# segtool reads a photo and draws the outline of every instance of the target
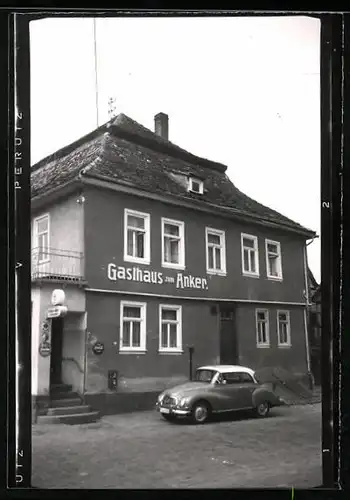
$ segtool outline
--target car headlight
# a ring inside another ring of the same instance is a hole
[[[157,399],[158,403],[161,403],[164,398],[164,394],[160,394]]]
[[[188,402],[188,398],[182,398],[177,402],[179,403],[177,403],[179,407],[182,407],[187,406]]]

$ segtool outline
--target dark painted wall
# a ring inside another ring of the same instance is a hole
[[[283,310],[289,310],[290,314],[291,338],[291,347],[278,347],[277,324],[277,310],[283,308],[269,305],[267,306],[260,306],[240,304],[237,308],[236,313],[236,320],[238,339],[240,350],[240,355],[239,360],[240,364],[249,366],[255,369],[270,366],[280,366],[294,373],[298,373],[303,374],[307,373],[307,360],[305,344],[304,311],[302,307],[284,307]],[[258,348],[256,345],[256,334],[255,311],[255,307],[268,309],[269,313],[269,321],[270,347],[262,347]]]
[[[193,345],[195,349],[193,363],[194,368],[198,365],[219,363],[219,317],[213,313],[213,303],[179,299],[167,301],[161,298],[123,295],[93,292],[87,292],[87,329],[106,347],[103,355],[94,355],[90,347],[88,351],[87,376],[87,392],[102,392],[107,390],[108,370],[117,370],[119,374],[119,391],[143,391],[159,389],[180,383],[188,378],[189,366],[188,346]],[[277,347],[277,334],[276,307],[268,307],[270,322],[270,348],[257,348],[256,343],[255,312],[256,305],[237,305],[235,331],[238,338],[239,363],[256,369],[265,366],[281,366],[295,373],[307,373],[303,315],[303,309],[299,307],[290,308],[291,332],[291,347]],[[146,322],[146,354],[134,354],[119,353],[120,315],[120,300],[133,300],[147,303]],[[182,305],[182,324],[183,354],[159,354],[159,305],[165,303]]]
[[[181,300],[167,301],[163,299],[138,296],[132,297],[125,295],[107,294],[87,292],[87,328],[99,341],[104,343],[105,349],[103,355],[95,355],[89,347],[88,354],[87,391],[93,391],[106,390],[108,370],[117,370],[121,381],[125,380],[126,386],[120,385],[120,389],[152,389],[156,381],[152,378],[188,378],[189,374],[188,351],[188,345],[195,345],[194,361],[196,365],[208,363],[216,363],[219,352],[218,319],[211,311],[211,304],[207,303]],[[120,315],[120,304],[122,300],[134,300],[140,302],[147,302],[146,323],[146,346],[147,352],[143,354],[133,354],[119,353]],[[182,328],[183,354],[159,354],[159,304],[168,304],[182,305]],[[139,377],[144,381],[131,381]]]
[[[93,288],[170,295],[241,299],[252,300],[303,302],[303,291],[305,287],[303,263],[303,248],[304,240],[296,235],[258,226],[248,226],[237,222],[212,215],[137,197],[101,189],[90,188],[85,191],[85,235],[86,275],[89,286]],[[177,289],[174,283],[153,284],[136,282],[126,280],[110,281],[107,276],[108,263],[113,263],[117,266],[137,267],[151,271],[162,272],[164,276],[176,276],[178,271],[161,268],[161,217],[166,217],[185,222],[185,253],[186,267],[185,274],[207,279],[208,289]],[[151,265],[125,263],[123,260],[124,229],[124,207],[151,214]],[[227,277],[206,275],[205,231],[206,225],[226,231],[226,247]],[[241,231],[259,237],[259,256],[260,278],[242,276],[241,241]],[[283,282],[270,281],[266,276],[265,238],[280,241],[282,250]]]

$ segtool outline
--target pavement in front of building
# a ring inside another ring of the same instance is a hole
[[[226,415],[204,425],[192,425],[185,422],[172,424],[167,422],[155,411],[110,416],[102,418],[100,422],[78,426],[52,425],[33,425],[33,463],[32,486],[42,488],[114,488],[152,489],[159,488],[241,488],[247,487],[260,488],[278,487],[311,488],[321,484],[321,404],[274,408],[267,419],[259,419],[249,414],[239,415]]]

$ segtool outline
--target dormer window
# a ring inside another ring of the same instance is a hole
[[[203,194],[203,181],[199,179],[194,177],[190,177],[189,180],[188,191],[195,192],[193,193]]]

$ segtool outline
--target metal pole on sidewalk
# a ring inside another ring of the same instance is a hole
[[[188,347],[189,351],[189,380],[192,381],[193,375],[193,371],[192,367],[193,363],[193,359],[194,347],[192,346],[190,346]]]

